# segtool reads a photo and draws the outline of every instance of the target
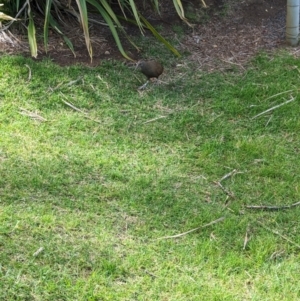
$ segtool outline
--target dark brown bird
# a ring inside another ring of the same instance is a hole
[[[147,78],[148,79],[146,83],[140,87],[138,88],[140,89],[144,89],[147,85],[149,81],[151,78],[155,78],[158,79],[158,77],[162,74],[164,69],[161,63],[160,63],[156,60],[150,60],[146,61],[141,61],[138,63],[138,67],[140,67],[141,71]]]

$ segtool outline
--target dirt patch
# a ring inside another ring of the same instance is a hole
[[[182,43],[182,47],[191,53],[190,59],[198,63],[199,67],[211,71],[217,68],[226,68],[226,65],[236,65],[242,67],[246,62],[258,52],[262,50],[268,51],[285,45],[285,25],[286,5],[285,0],[270,0],[266,1],[246,0],[229,7],[230,11],[226,17],[216,16],[213,15],[207,24],[203,25],[196,25],[193,32],[185,38]]]
[[[228,0],[205,0],[209,8],[205,9],[200,6],[201,1],[191,0],[185,4],[196,19],[194,26],[185,35],[184,39],[180,40],[180,50],[190,53],[189,59],[194,61],[198,68],[210,71],[232,65],[242,66],[259,51],[275,49],[284,45],[285,35],[286,0],[246,0],[242,1]],[[94,66],[100,64],[103,59],[115,59],[120,60],[124,59],[118,50],[108,28],[94,23],[91,27],[91,37],[93,48],[93,60],[92,63],[87,52],[81,29],[63,28],[73,43],[75,55],[68,49],[61,38],[50,31],[49,36],[49,45],[47,55],[40,40],[39,47],[39,59],[47,56],[60,65],[68,65],[78,63]],[[161,10],[161,16],[156,15],[147,7],[142,7],[145,16],[153,23],[160,26],[167,35],[175,35],[174,24],[179,24],[179,20],[175,13],[171,2],[166,1]],[[22,35],[10,36],[8,32],[0,34],[0,52],[21,53],[29,55],[29,49]],[[135,59],[142,57],[143,53],[138,53],[128,42],[124,41],[124,47],[129,55]],[[131,34],[138,34],[137,30],[127,27]]]

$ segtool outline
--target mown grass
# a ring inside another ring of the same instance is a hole
[[[151,85],[142,93],[137,92],[141,75],[119,62],[106,62],[94,69],[78,66],[61,68],[48,61],[38,62],[19,57],[0,56],[0,296],[1,300],[253,300],[296,300],[300,298],[298,281],[299,267],[299,207],[277,212],[264,212],[247,210],[244,205],[288,205],[299,201],[300,131],[298,86],[300,61],[285,53],[272,57],[261,55],[255,59],[243,74],[236,72],[205,74],[183,63],[176,67],[172,60],[166,61],[166,71],[161,85]],[[157,239],[166,236],[178,234],[214,221],[225,216],[224,221],[178,238]],[[295,97],[294,101],[258,118],[250,119],[255,115],[290,98]],[[221,183],[235,198],[229,196],[215,183],[235,169],[239,172]],[[41,122],[22,113],[34,112],[48,121]],[[84,112],[76,112],[62,100],[72,104]],[[271,96],[289,90],[293,91],[270,98]]]

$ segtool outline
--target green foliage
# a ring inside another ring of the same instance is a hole
[[[37,50],[36,35],[36,31],[32,12],[30,2],[28,2],[28,16],[29,20],[28,27],[28,36],[29,44],[31,52],[31,55],[36,58],[37,56]]]
[[[2,3],[0,3],[0,24],[1,26],[1,21],[15,21],[17,20],[7,14],[8,12],[9,14],[9,10],[8,10],[3,7],[5,5]]]
[[[36,58],[37,54],[36,29],[35,18],[33,11],[37,14],[42,15],[44,19],[44,29],[43,33],[46,52],[47,50],[49,26],[55,30],[58,34],[62,36],[66,43],[74,54],[73,46],[71,42],[59,26],[59,22],[62,21],[64,13],[77,17],[73,20],[81,20],[78,26],[82,27],[88,52],[92,59],[92,48],[89,33],[89,23],[90,21],[88,11],[95,10],[99,13],[109,27],[119,50],[125,58],[131,60],[124,50],[119,37],[120,33],[126,36],[126,32],[120,22],[121,18],[137,25],[140,29],[142,34],[145,29],[149,29],[158,40],[162,42],[165,46],[177,56],[180,56],[179,52],[157,32],[154,28],[141,14],[138,9],[134,0],[126,0],[118,1],[120,7],[124,17],[116,15],[115,11],[117,10],[116,4],[112,4],[109,0],[81,0],[71,1],[65,0],[61,1],[55,0],[37,0],[29,1],[21,0],[19,1],[6,1],[5,4],[9,12],[14,15],[19,14],[22,19],[28,21],[28,38],[32,56]],[[180,0],[174,0],[174,6],[178,14],[184,21],[188,23],[184,15],[183,7]],[[159,5],[157,0],[152,0],[153,8],[158,11]],[[6,14],[0,14],[0,18],[11,20]],[[128,14],[134,16],[134,21],[127,18]]]

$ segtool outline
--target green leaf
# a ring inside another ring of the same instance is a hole
[[[92,60],[92,48],[90,39],[89,34],[88,21],[88,17],[86,4],[86,0],[76,0],[79,11],[80,12],[81,24],[83,28],[85,40],[88,51],[91,58]]]
[[[182,6],[181,0],[173,0],[173,3],[178,15],[179,15],[180,18],[187,24],[192,27],[192,23],[191,25],[186,18],[185,19],[183,4]]]
[[[123,30],[123,27],[119,21],[117,17],[113,11],[111,7],[107,2],[106,0],[100,0],[101,2],[101,4],[111,18],[119,28]],[[94,0],[93,1],[87,1],[90,2],[92,5],[92,2],[95,3],[98,3]],[[96,5],[94,4],[93,5],[96,7]]]
[[[0,12],[0,20],[11,21],[12,20],[16,21],[16,19],[13,19],[15,18],[8,16],[10,15],[3,14],[5,13]]]
[[[141,31],[142,33],[143,31],[143,27],[141,21],[139,17],[139,14],[136,8],[134,0],[129,0],[129,1],[131,8],[132,11],[138,26],[139,26],[139,27]]]
[[[35,59],[37,56],[37,49],[36,36],[36,32],[34,22],[30,5],[30,3],[28,0],[28,15],[29,19],[28,30],[28,37],[31,54]]]
[[[45,13],[44,31],[44,44],[46,53],[47,53],[48,47],[48,38],[49,26],[49,22],[50,16],[51,18],[50,12],[52,1],[53,0],[46,0]]]
[[[156,11],[159,13],[160,13],[159,10],[159,1],[157,0],[152,0],[152,2]]]
[[[163,38],[149,22],[141,15],[140,16],[141,19],[145,25],[160,42],[161,42],[171,51],[177,56],[180,57],[181,55],[170,43]]]
[[[1,20],[8,21],[14,21],[18,20],[0,11],[0,22]],[[5,5],[0,3],[0,6],[4,6]]]
[[[49,23],[54,30],[59,34],[60,34],[69,48],[72,52],[74,56],[75,58],[76,56],[73,45],[69,38],[62,32],[58,24],[53,18],[51,14],[50,13],[49,19]]]
[[[126,53],[124,50],[118,35],[117,31],[113,22],[113,21],[110,16],[102,6],[94,0],[87,0],[87,2],[91,4],[96,8],[97,8],[100,13],[108,25],[114,38],[118,48],[121,53],[126,59],[131,60],[132,60]]]

